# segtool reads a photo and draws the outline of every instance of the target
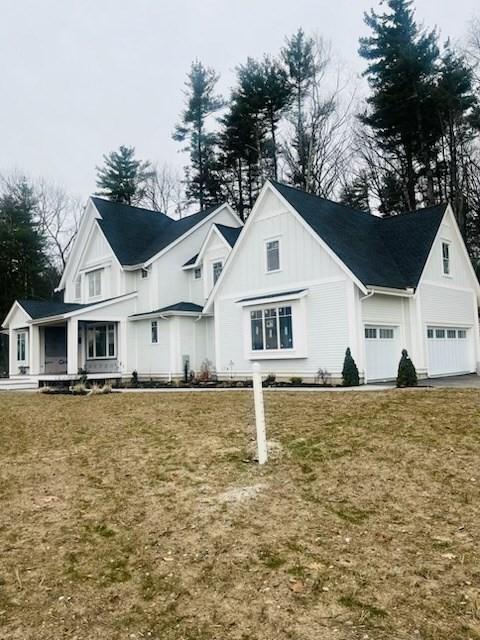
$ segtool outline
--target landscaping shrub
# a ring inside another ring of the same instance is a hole
[[[88,377],[87,374],[87,370],[83,368],[79,368],[78,371],[79,379],[79,383],[85,385],[87,384]]]
[[[413,387],[417,386],[417,375],[415,367],[408,354],[407,350],[403,348],[401,359],[399,363],[396,385],[399,387]]]
[[[290,379],[290,383],[293,385],[301,385],[303,381],[303,378],[301,377],[291,377]]]
[[[138,386],[138,373],[135,369],[132,373],[131,378],[131,385],[135,387]]]
[[[78,383],[73,386],[71,391],[73,395],[86,395],[89,391],[86,386],[86,385],[82,383]]]
[[[270,386],[275,384],[276,380],[276,375],[271,373],[267,375],[263,383],[265,387],[266,386]]]
[[[347,347],[344,362],[342,372],[343,386],[359,386],[359,374],[357,366],[351,354],[350,348]]]

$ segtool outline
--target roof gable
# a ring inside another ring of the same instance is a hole
[[[437,232],[446,209],[446,204],[387,218],[377,217],[304,192],[298,189],[272,181],[273,186],[297,212],[319,237],[323,240],[353,274],[366,286],[376,286],[403,289],[417,286]]]

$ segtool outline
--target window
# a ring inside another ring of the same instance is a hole
[[[201,267],[199,267],[194,269],[194,279],[198,280],[199,279],[200,279],[202,274],[202,270]]]
[[[266,268],[267,272],[277,271],[280,269],[279,240],[275,240],[266,242]]]
[[[443,274],[446,275],[450,275],[450,247],[449,243],[443,241],[442,246],[442,254]]]
[[[429,339],[433,339],[434,335],[434,333],[433,329],[427,329],[427,338]]]
[[[75,299],[80,301],[81,297],[82,279],[81,275],[78,275],[75,281]]]
[[[147,269],[142,268],[141,271],[141,278],[143,279],[147,279],[149,276],[149,270]]]
[[[213,283],[215,286],[215,284],[220,276],[223,267],[223,263],[219,261],[220,262],[217,262],[213,263]]]
[[[380,328],[379,331],[379,335],[380,339],[393,339],[394,337],[394,330],[389,328]]]
[[[290,305],[285,307],[273,308],[251,311],[251,342],[253,351],[266,350],[293,349],[292,309]]]
[[[435,336],[437,339],[441,339],[445,338],[445,330],[443,329],[436,329],[435,332]]]
[[[451,339],[455,339],[457,337],[457,333],[455,329],[448,329],[447,332],[447,338]]]
[[[114,358],[116,353],[115,344],[115,328],[114,324],[100,324],[96,325],[90,325],[87,329],[87,356],[89,359]]]
[[[368,339],[376,339],[377,337],[377,332],[376,328],[367,328],[369,327],[365,328],[365,338]]]
[[[459,329],[458,332],[458,338],[461,339],[466,339],[467,335],[467,331],[463,329]]]
[[[88,290],[90,298],[97,297],[101,295],[101,279],[102,271],[103,270],[99,269],[88,273]]]
[[[151,340],[152,344],[157,344],[158,342],[158,322],[159,321],[155,320],[151,322]]]
[[[26,340],[27,332],[21,332],[17,334],[17,362],[26,362]]]

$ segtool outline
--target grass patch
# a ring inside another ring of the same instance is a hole
[[[0,637],[46,640],[62,636],[85,640],[144,638],[151,640],[178,640],[291,638],[307,640],[414,638],[429,640],[477,640],[479,591],[478,544],[480,533],[480,408],[477,391],[413,391],[369,393],[265,393],[267,435],[283,452],[262,468],[248,460],[254,433],[253,401],[250,393],[172,394],[109,394],[86,403],[84,398],[7,393],[1,396],[0,447]]]

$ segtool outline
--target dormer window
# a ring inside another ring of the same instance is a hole
[[[220,261],[213,263],[213,284],[215,285],[222,271],[223,265],[224,264]]]
[[[442,242],[442,259],[443,275],[447,276],[451,275],[450,254],[450,244],[447,242]]]

